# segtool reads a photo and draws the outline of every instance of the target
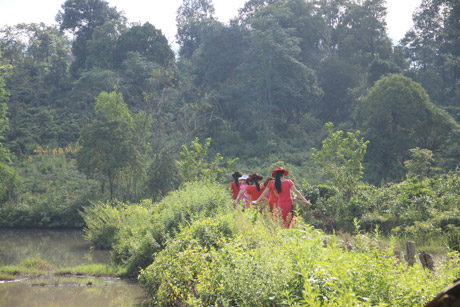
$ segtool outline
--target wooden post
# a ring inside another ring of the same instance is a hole
[[[419,254],[419,258],[422,264],[423,268],[427,268],[431,271],[434,271],[434,262],[432,256],[424,251],[423,251]]]
[[[406,244],[406,253],[407,257],[406,259],[409,265],[412,266],[415,262],[416,249],[416,245],[415,242],[411,241],[407,241]]]

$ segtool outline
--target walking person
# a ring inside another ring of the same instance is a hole
[[[240,190],[240,186],[239,179],[242,175],[240,172],[236,171],[232,174],[233,180],[234,181],[230,183],[230,188],[232,195],[232,199],[235,200],[236,200],[237,197]]]
[[[244,208],[245,208],[249,207],[248,196],[246,190],[246,189],[248,185],[247,179],[248,181],[248,176],[246,175],[242,175],[242,176],[238,178],[239,184],[239,191],[236,198],[234,199],[233,203],[235,207],[237,207],[240,199],[243,200],[244,204]]]
[[[263,192],[264,192],[265,188],[263,184],[260,184],[260,182],[263,178],[264,177],[257,173],[252,173],[254,174],[249,175],[248,180],[249,184],[246,188],[246,192],[248,196],[249,207],[251,205],[253,201],[258,199]]]
[[[288,174],[287,170],[281,167],[278,167],[272,170],[272,175],[275,179],[274,184],[270,185],[270,188],[265,189],[264,193],[258,198],[256,202],[261,201],[266,195],[270,190],[277,194],[278,200],[276,205],[276,209],[279,210],[285,227],[289,229],[293,215],[293,205],[292,192],[298,196],[302,201],[311,206],[311,204],[298,190],[295,186],[293,181],[285,178]]]

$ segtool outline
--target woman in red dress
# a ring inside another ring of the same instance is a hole
[[[269,185],[262,195],[258,198],[256,202],[258,202],[264,198],[268,191],[272,192],[278,196],[276,207],[280,212],[284,224],[286,228],[289,228],[293,215],[293,202],[291,192],[293,192],[302,200],[307,204],[311,205],[309,201],[301,194],[295,186],[294,182],[289,179],[284,179],[288,174],[287,170],[281,167],[279,167],[272,170],[272,177],[276,177],[274,183]]]
[[[240,190],[239,179],[242,175],[240,172],[236,171],[232,174],[232,176],[234,181],[230,183],[230,188],[232,195],[232,199],[235,200],[236,200],[237,197]]]
[[[248,180],[250,183],[250,185],[246,187],[246,191],[248,195],[249,204],[251,205],[253,200],[257,200],[264,191],[265,189],[264,185],[259,183],[263,178],[260,174],[254,173],[249,176]]]

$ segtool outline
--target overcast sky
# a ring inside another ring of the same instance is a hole
[[[161,30],[171,44],[174,42],[176,30],[175,19],[177,9],[181,4],[183,0],[108,0],[110,6],[116,6],[117,10],[124,11],[126,16],[130,22],[149,22],[157,28]],[[43,22],[48,25],[55,24],[55,17],[65,0],[0,0],[0,27],[22,23]],[[388,13],[387,18],[388,32],[391,39],[395,42],[402,38],[407,30],[411,27],[412,23],[411,17],[414,9],[419,6],[422,0],[387,0]],[[237,10],[242,7],[247,0],[213,0],[217,19],[223,22],[227,22],[231,18],[237,16]]]

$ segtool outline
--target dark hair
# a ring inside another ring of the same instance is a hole
[[[239,188],[239,177],[243,176],[242,175],[240,172],[236,171],[232,174],[232,176],[234,179],[234,181],[237,187]]]
[[[262,180],[263,178],[260,174],[254,173],[249,176],[249,180],[255,183],[256,186],[258,191],[260,191],[260,187],[259,180]]]
[[[281,186],[281,178],[284,174],[284,170],[278,170],[280,171],[276,171],[275,183],[275,187],[279,194],[282,191]]]
[[[265,183],[264,181],[264,186],[268,186],[267,185],[270,181],[274,179],[275,178],[273,178],[269,176],[268,178],[267,176]]]

